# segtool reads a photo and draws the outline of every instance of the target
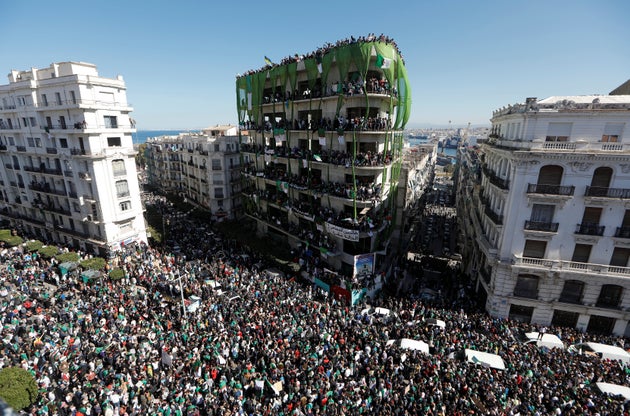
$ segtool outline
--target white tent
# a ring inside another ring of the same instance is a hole
[[[596,382],[595,384],[602,393],[610,394],[615,396],[619,395],[623,396],[626,400],[630,400],[630,387],[610,383],[602,382]]]
[[[473,363],[497,369],[504,370],[505,366],[503,359],[498,355],[490,353],[479,351],[467,349],[466,348],[465,353],[467,361]]]
[[[400,339],[390,340],[385,344],[388,346],[392,345],[396,345],[403,349],[415,350],[420,351],[426,354],[429,354],[429,346],[426,342],[405,338]]]

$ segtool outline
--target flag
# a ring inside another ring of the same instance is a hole
[[[323,72],[322,63],[322,57],[319,55],[317,55],[316,58],[318,72],[321,74]]]
[[[338,136],[338,141],[340,145],[344,145],[345,144],[345,140],[344,136],[340,136],[342,135]]]
[[[377,53],[376,66],[383,69],[385,69],[390,68],[392,61],[391,59],[383,57],[382,55],[378,54]]]
[[[268,65],[274,65],[274,63],[266,56],[264,56],[265,63]]]
[[[320,156],[320,155],[315,154],[314,156],[313,154],[313,157],[316,161],[321,162],[322,160]]]
[[[324,137],[319,137],[319,142],[320,146],[326,146],[326,138]]]

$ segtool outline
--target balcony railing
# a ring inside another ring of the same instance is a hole
[[[502,215],[499,215],[494,212],[487,204],[484,209],[485,214],[496,224],[498,225],[502,225],[503,217]]]
[[[630,189],[618,188],[596,187],[586,186],[585,196],[597,197],[612,198],[630,199]]]
[[[514,256],[514,266],[522,266],[540,269],[545,269],[549,271],[563,271],[568,272],[591,273],[600,275],[603,274],[616,274],[626,276],[630,276],[630,267],[615,266],[599,264],[575,262],[571,261]]]
[[[500,178],[492,169],[490,169],[485,165],[483,165],[482,169],[483,173],[487,176],[490,182],[491,183],[498,187],[502,189],[507,190],[509,189],[509,180]]]
[[[606,227],[597,224],[589,223],[585,223],[581,224],[577,224],[575,234],[587,235],[602,236]]]
[[[630,238],[630,226],[625,226],[623,227],[617,227],[615,235],[615,237],[622,238]]]
[[[573,186],[550,185],[544,184],[532,184],[528,184],[527,193],[544,194],[558,195],[567,196],[572,196],[574,193],[575,187]]]
[[[20,152],[26,152],[26,147],[22,145],[17,145],[16,148],[17,151]]]
[[[551,232],[558,232],[559,223],[551,222],[538,221],[534,221],[526,220],[524,228],[526,230],[538,231]]]
[[[46,150],[47,154],[57,154],[58,152],[57,148],[53,147],[47,147]]]

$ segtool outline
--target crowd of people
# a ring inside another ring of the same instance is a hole
[[[365,36],[356,37],[352,36],[348,38],[336,41],[335,43],[326,43],[315,51],[305,55],[297,54],[288,56],[282,59],[278,65],[286,65],[294,62],[298,62],[307,59],[322,57],[331,50],[337,48],[351,44],[369,42],[381,42],[393,45],[404,64],[404,59],[394,39],[391,38],[383,34],[376,36],[373,32]],[[249,75],[268,70],[276,64],[268,63],[265,66],[257,70],[251,70],[244,73],[244,76]]]
[[[71,416],[84,415],[450,415],[478,414],[499,415],[585,415],[628,414],[630,407],[622,398],[603,395],[592,386],[598,381],[629,385],[630,369],[627,365],[560,349],[551,350],[514,342],[513,331],[537,329],[527,324],[491,318],[460,296],[456,301],[441,299],[436,303],[381,295],[370,302],[394,311],[396,318],[386,322],[370,319],[361,313],[364,305],[351,306],[295,276],[276,272],[264,258],[237,242],[224,239],[207,226],[185,216],[175,217],[168,229],[168,239],[177,243],[178,251],[169,246],[138,244],[125,247],[109,260],[108,267],[123,269],[123,279],[82,279],[80,270],[62,275],[56,260],[33,256],[22,247],[2,249],[0,273],[1,291],[0,367],[19,366],[34,373],[40,390],[30,414]],[[464,348],[498,353],[506,363],[506,370],[498,370],[459,359]],[[548,328],[568,344],[590,340],[625,346],[623,338],[594,336],[569,329]],[[403,338],[419,339],[431,345],[429,354],[388,345],[388,341]],[[446,328],[426,324],[430,318],[445,320]],[[153,199],[161,210],[173,210],[165,200]],[[409,265],[401,259],[398,267],[404,271]],[[190,307],[197,298],[200,307]]]

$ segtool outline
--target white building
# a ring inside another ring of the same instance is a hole
[[[471,150],[463,154],[458,201],[463,238],[465,271],[479,277],[477,288],[490,314],[497,317],[508,317],[529,322],[573,327],[591,332],[627,334],[630,313],[630,96],[583,96],[552,97],[539,101],[530,97],[525,103],[506,107],[493,112],[491,132],[479,155]]]
[[[236,126],[223,125],[203,129],[203,133],[184,133],[177,136],[164,136],[148,139],[147,144],[148,176],[149,184],[159,188],[163,191],[181,195],[189,202],[209,210],[209,216],[216,220],[235,219],[240,213],[241,208],[240,197],[240,167],[239,140]]]
[[[136,130],[129,115],[133,109],[127,102],[125,83],[120,75],[115,79],[100,77],[94,64],[78,62],[53,63],[49,68],[10,72],[8,85],[0,85],[0,156],[2,163],[0,170],[1,185],[0,218],[9,221],[28,235],[48,241],[54,241],[101,254],[135,241],[147,241],[131,134]]]

